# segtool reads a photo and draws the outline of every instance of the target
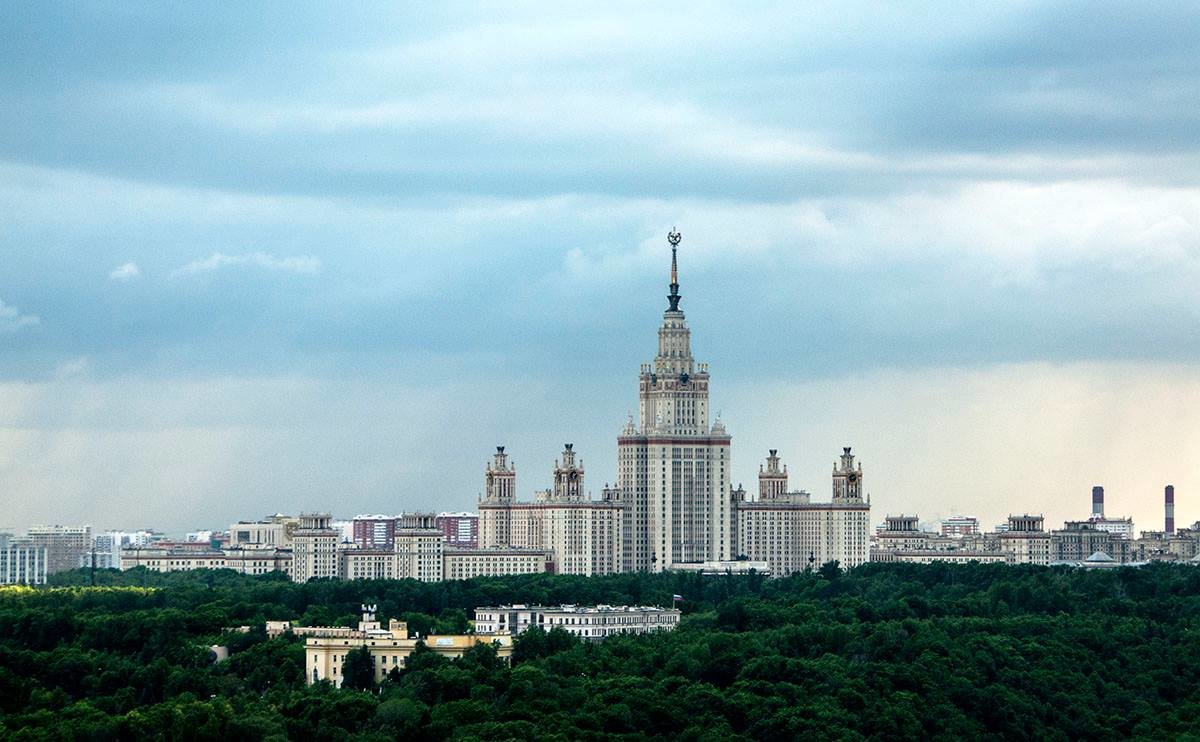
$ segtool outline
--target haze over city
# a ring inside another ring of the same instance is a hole
[[[1108,512],[1152,529],[1162,522],[1162,485],[1176,485],[1179,523],[1200,519],[1199,200],[1197,9],[1167,3],[1152,17],[1118,4],[1027,3],[999,8],[944,3],[917,17],[875,5],[847,6],[528,6],[496,19],[485,6],[448,4],[416,13],[365,7],[296,14],[288,6],[143,8],[33,5],[0,8],[0,415],[0,526],[56,522],[183,531],[281,511],[382,512],[473,509],[492,447],[503,443],[517,464],[519,495],[545,487],[564,441],[575,444],[593,492],[616,479],[616,435],[637,404],[637,369],[653,357],[668,285],[667,230],[680,229],[679,280],[696,358],[711,367],[711,403],[732,435],[732,481],[751,486],[768,447],[779,449],[795,485],[826,496],[831,464],[844,445],[859,455],[876,521],[886,513],[973,514],[987,527],[1016,512],[1044,513],[1049,523],[1087,515],[1092,484],[1105,485]]]

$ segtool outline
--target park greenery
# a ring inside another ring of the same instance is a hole
[[[1014,738],[1058,739],[1175,738],[1200,736],[1200,568],[1176,564],[1097,571],[1026,566],[870,564],[844,573],[833,566],[789,577],[628,574],[593,578],[535,575],[428,584],[411,581],[319,581],[297,585],[280,576],[250,577],[224,571],[159,574],[138,570],[67,573],[48,588],[0,588],[0,738],[16,740],[256,739],[301,740],[583,739]],[[347,661],[347,688],[304,684],[304,644],[289,635],[269,640],[261,625],[270,618],[306,625],[354,625],[361,602],[377,603],[381,619],[400,617],[421,633],[467,631],[474,606],[504,603],[671,604],[673,594],[683,595],[684,618],[676,632],[584,643],[560,631],[531,630],[518,639],[510,667],[484,642],[455,661],[418,647],[406,666],[376,685],[363,658]],[[209,647],[227,645],[230,658],[213,663]]]

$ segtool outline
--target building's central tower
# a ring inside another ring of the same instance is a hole
[[[625,570],[660,571],[675,563],[727,559],[730,555],[730,517],[728,492],[730,437],[719,420],[709,428],[709,376],[706,364],[696,364],[690,350],[690,335],[680,303],[677,262],[680,234],[673,231],[668,236],[672,252],[669,304],[658,332],[658,353],[652,363],[642,365],[639,380],[639,421],[630,419],[618,440],[619,462],[619,488],[627,510],[623,556]]]

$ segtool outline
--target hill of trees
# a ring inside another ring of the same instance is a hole
[[[1166,565],[1099,571],[993,565],[869,565],[844,573],[832,567],[783,579],[642,574],[592,578],[540,575],[431,584],[380,581],[291,583],[279,576],[249,577],[226,572],[156,573],[103,571],[67,573],[48,589],[0,588],[0,737],[8,739],[227,739],[364,740],[669,738],[674,739],[917,738],[1162,739],[1200,735],[1200,567]],[[517,642],[512,668],[482,644],[457,661],[420,651],[378,687],[363,673],[355,688],[305,687],[303,644],[292,638],[267,639],[260,626],[266,619],[290,619],[300,624],[354,624],[361,601],[378,603],[381,618],[403,617],[415,631],[464,631],[474,606],[503,603],[670,603],[673,593],[684,595],[684,620],[677,632],[584,644],[561,632],[530,631]],[[209,644],[229,645],[230,659],[212,663]],[[255,627],[249,634],[225,631],[238,624]]]

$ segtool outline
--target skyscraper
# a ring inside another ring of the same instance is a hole
[[[709,427],[709,372],[706,364],[694,362],[690,346],[690,334],[680,302],[677,262],[678,233],[673,231],[668,235],[672,256],[669,300],[658,334],[658,352],[652,363],[642,365],[639,377],[639,412],[637,421],[631,418],[618,439],[618,488],[626,509],[622,559],[624,571],[661,571],[676,563],[729,559],[731,550],[729,475],[731,439],[719,419]]]

